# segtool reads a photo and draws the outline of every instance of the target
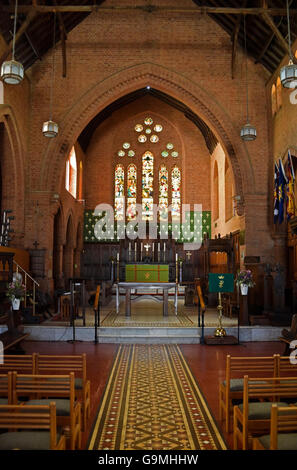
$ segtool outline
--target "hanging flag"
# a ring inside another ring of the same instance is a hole
[[[286,196],[286,204],[287,220],[289,221],[295,214],[295,199],[294,188],[295,176],[292,159],[291,156],[290,151],[288,151],[288,156],[287,175]]]
[[[278,162],[275,162],[274,171],[274,223],[275,225],[278,221],[279,213],[279,169],[277,163]]]
[[[279,159],[279,183],[278,187],[279,197],[279,221],[280,225],[282,223],[284,219],[285,199],[285,192],[287,181],[282,161],[283,160]]]

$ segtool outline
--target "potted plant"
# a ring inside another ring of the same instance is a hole
[[[8,284],[8,289],[6,294],[12,302],[12,306],[13,310],[18,310],[20,306],[20,301],[24,300],[25,296],[25,287],[22,283],[22,282],[18,280],[14,280],[14,281]]]
[[[240,287],[242,296],[243,295],[247,295],[249,286],[250,287],[254,287],[255,283],[252,278],[252,272],[249,270],[242,270],[238,272],[236,280],[236,284]]]

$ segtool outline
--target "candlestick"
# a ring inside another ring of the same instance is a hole
[[[160,243],[158,243],[158,252],[160,252]]]
[[[166,243],[164,241],[164,254],[166,250]]]
[[[117,253],[117,261],[119,261],[119,253]]]

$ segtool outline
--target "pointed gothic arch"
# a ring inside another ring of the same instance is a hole
[[[151,87],[158,89],[185,103],[191,110],[202,118],[212,130],[220,142],[224,150],[229,156],[235,178],[236,194],[241,196],[241,204],[238,208],[238,212],[242,214],[244,205],[244,189],[252,191],[256,188],[255,176],[247,149],[240,140],[238,129],[233,126],[231,117],[226,109],[222,109],[212,96],[206,90],[179,74],[159,65],[144,63],[127,69],[124,74],[120,72],[99,83],[87,92],[71,106],[60,124],[61,131],[55,142],[49,142],[45,150],[45,157],[42,164],[40,185],[54,191],[61,186],[61,166],[67,153],[83,129],[98,112],[120,97],[134,90],[144,87],[149,83]],[[49,160],[54,155],[54,163],[49,166]]]

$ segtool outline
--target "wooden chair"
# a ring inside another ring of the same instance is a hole
[[[243,403],[234,407],[234,419],[233,436],[234,450],[238,450],[238,442],[241,441],[243,450],[247,450],[249,436],[253,437],[258,434],[263,434],[269,432],[271,408],[274,401],[279,406],[288,406],[287,402],[279,400],[285,400],[289,398],[296,398],[297,394],[297,377],[293,377],[255,378],[250,378],[245,375],[244,380]],[[262,401],[250,402],[256,399]]]
[[[12,384],[12,396],[13,404],[17,404],[19,398],[28,398],[27,405],[49,405],[53,400],[56,404],[57,424],[63,426],[69,426],[70,430],[70,447],[72,451],[76,448],[80,449],[81,445],[81,406],[79,402],[75,401],[74,374],[72,371],[69,375],[31,375],[19,374],[13,371]]]
[[[56,415],[56,406],[53,401],[48,405],[39,406],[17,405],[0,405],[0,429],[9,430],[0,434],[0,450],[65,450],[65,436],[57,434]]]
[[[0,364],[0,372],[16,371],[16,372],[20,373],[35,374],[36,371],[35,368],[36,353],[31,354],[23,355],[5,355],[4,358],[3,364]]]
[[[82,421],[83,425],[81,429],[86,430],[87,420],[90,416],[90,409],[91,405],[90,394],[90,380],[87,379],[86,354],[84,353],[80,355],[45,355],[37,353],[36,356],[36,374],[63,374],[71,372],[74,372],[75,376],[75,392],[76,396],[82,403]]]
[[[262,436],[257,438],[253,438],[253,450],[297,450],[297,406],[279,407],[275,404],[273,404],[271,410],[271,415],[270,434]]]
[[[233,357],[227,354],[226,361],[226,379],[219,386],[219,416],[221,421],[225,421],[225,427],[227,434],[229,431],[231,422],[233,405],[231,400],[242,400],[243,394],[243,377],[245,374],[257,376],[265,376],[272,377],[276,375],[277,367],[277,361],[276,356],[264,357]]]
[[[12,372],[8,372],[7,374],[0,374],[0,403],[1,405],[5,405],[12,404]]]

